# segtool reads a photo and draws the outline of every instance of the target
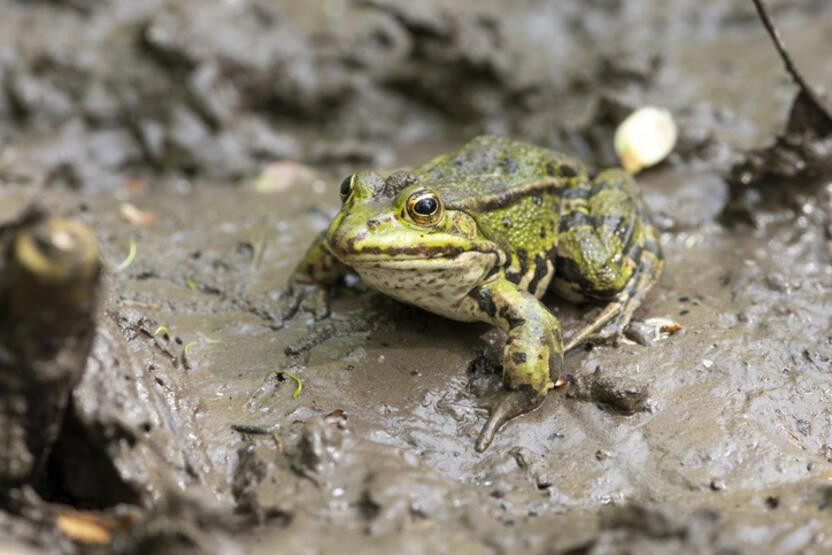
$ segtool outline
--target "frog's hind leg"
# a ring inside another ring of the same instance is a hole
[[[561,218],[562,228],[556,263],[555,291],[570,300],[580,301],[589,299],[608,303],[590,324],[575,333],[565,345],[565,352],[587,342],[603,342],[620,337],[647,292],[659,277],[662,261],[657,232],[650,223],[632,177],[622,170],[613,169],[601,172],[591,184],[577,187],[569,195],[565,195]]]
[[[563,351],[567,352],[587,342],[604,342],[621,336],[632,319],[633,314],[641,303],[646,293],[658,279],[662,263],[660,259],[654,254],[643,259],[633,273],[626,287],[615,298],[607,304],[591,323],[587,325],[574,334],[566,343]]]

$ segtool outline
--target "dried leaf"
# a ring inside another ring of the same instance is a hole
[[[131,224],[144,226],[146,227],[152,225],[155,221],[155,216],[152,212],[144,211],[130,203],[125,202],[120,205],[119,210],[122,217],[124,219]]]
[[[58,529],[68,538],[77,542],[90,545],[109,545],[112,540],[111,531],[118,525],[114,519],[90,512],[71,511],[57,514],[55,522]]]

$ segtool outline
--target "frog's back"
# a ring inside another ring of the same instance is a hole
[[[488,199],[500,197],[518,197],[531,188],[545,189],[549,191],[561,188],[573,178],[587,175],[583,165],[564,154],[521,141],[490,135],[484,135],[475,138],[458,150],[434,159],[419,170],[421,177],[430,183],[450,207],[464,201],[471,203],[476,199],[493,207],[495,202]]]

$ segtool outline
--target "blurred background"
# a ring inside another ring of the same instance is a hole
[[[573,153],[594,164],[614,163],[607,136],[629,107],[658,102],[675,111],[682,130],[681,156],[701,155],[704,146],[720,143],[747,148],[778,127],[793,91],[763,33],[750,1],[639,0],[543,1],[538,0],[389,2],[372,0],[278,1],[218,0],[147,1],[113,0],[3,1],[0,25],[0,175],[12,176],[31,172],[50,185],[98,189],[119,185],[125,178],[145,176],[195,178],[231,183],[256,175],[265,163],[290,158],[319,166],[386,166],[412,163],[480,132],[508,134]],[[822,86],[832,63],[819,45],[829,40],[829,5],[823,0],[769,2],[797,57],[810,67]]]

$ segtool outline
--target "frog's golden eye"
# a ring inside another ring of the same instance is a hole
[[[353,186],[354,175],[350,175],[343,180],[340,185],[339,191],[342,201],[346,200],[352,192]]]
[[[441,216],[442,210],[441,202],[435,193],[431,191],[424,190],[412,193],[407,200],[405,206],[409,218],[416,224],[425,226],[432,225],[438,222]]]

